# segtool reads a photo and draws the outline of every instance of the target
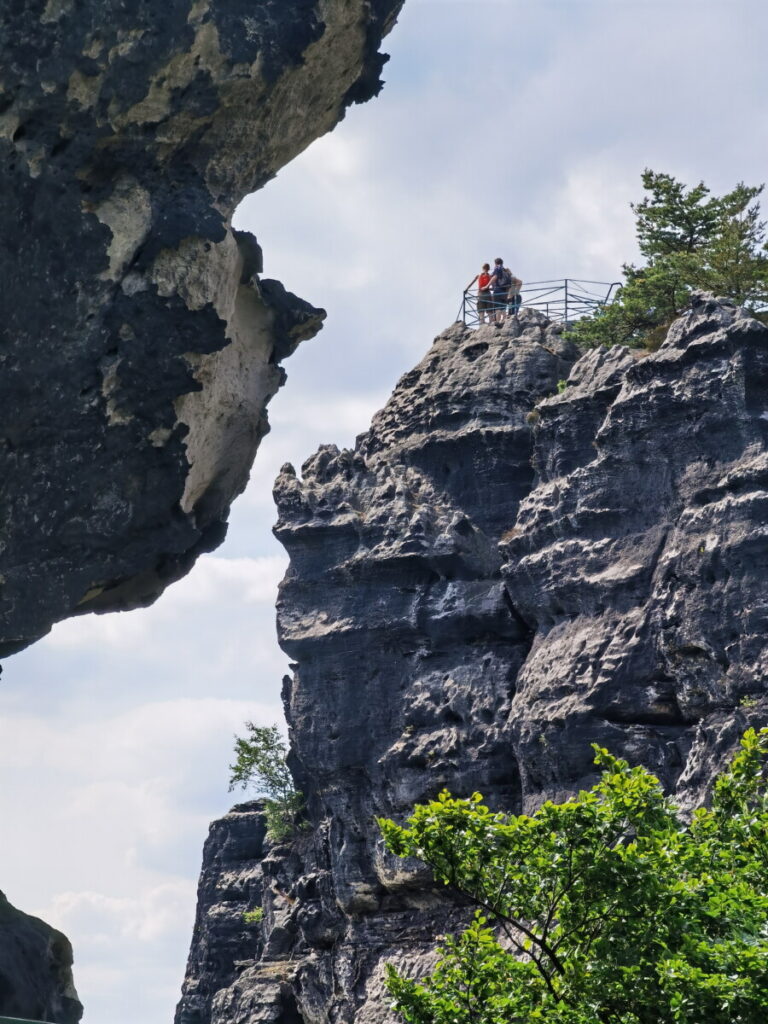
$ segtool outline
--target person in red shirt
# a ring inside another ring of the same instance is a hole
[[[476,305],[478,318],[478,322],[482,324],[486,322],[491,323],[491,316],[492,300],[490,290],[491,279],[490,270],[490,265],[486,263],[482,265],[482,270],[470,283],[465,290],[465,294],[477,281],[477,301]]]

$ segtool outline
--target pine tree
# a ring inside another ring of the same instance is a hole
[[[580,343],[591,345],[629,344],[655,348],[662,341],[671,322],[686,309],[692,289],[704,289],[729,298],[754,310],[768,303],[768,261],[764,222],[760,218],[759,198],[764,188],[738,184],[730,193],[714,198],[703,181],[690,188],[669,175],[646,169],[641,178],[647,197],[631,207],[635,215],[638,246],[646,262],[643,266],[623,265],[624,281],[613,304],[574,325],[570,335]]]

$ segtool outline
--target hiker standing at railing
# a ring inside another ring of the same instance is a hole
[[[490,283],[491,279],[490,270],[490,265],[486,263],[482,265],[482,270],[470,283],[465,290],[465,296],[476,281],[477,283],[477,290],[476,309],[479,323],[483,324],[487,315],[489,324],[491,321],[491,311],[492,302],[490,292]]]
[[[507,297],[512,281],[512,274],[504,265],[503,258],[496,258],[494,262],[494,268],[490,276],[490,282],[491,304],[493,312],[493,319],[497,326],[501,325],[504,319],[507,306]]]
[[[523,284],[522,280],[516,277],[510,270],[511,282],[507,297],[507,317],[516,316],[519,310],[521,303],[521,291]]]

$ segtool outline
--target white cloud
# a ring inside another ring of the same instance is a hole
[[[171,1022],[178,997],[178,952],[191,932],[195,906],[195,887],[188,879],[151,886],[136,897],[116,897],[94,890],[61,893],[43,910],[46,919],[69,935],[76,937],[75,970],[81,997],[88,999],[83,1024],[101,1024],[105,1019],[121,1024],[134,1024],[138,1020],[150,1022]]]
[[[153,870],[141,857],[145,853],[149,862],[168,851],[175,852],[180,832],[209,819],[213,794],[217,810],[223,810],[231,801],[225,790],[234,734],[248,718],[268,724],[276,720],[277,706],[255,702],[209,698],[145,703],[118,714],[73,723],[65,714],[45,720],[39,717],[7,716],[0,722],[0,802],[8,820],[19,820],[18,833],[31,839],[42,865],[48,855],[47,836],[56,835],[59,871],[64,870],[67,853],[72,859],[65,867],[82,884],[92,877],[93,864],[79,857],[80,838],[89,835],[88,850],[106,855],[93,859],[109,871],[112,864],[124,864],[126,851],[136,849],[135,863],[140,870]],[[24,843],[16,849],[3,850],[4,865],[29,863]],[[33,797],[40,813],[29,820],[19,814]],[[42,780],[46,788],[38,792]]]
[[[76,932],[86,937],[90,945],[112,946],[116,936],[145,944],[156,943],[178,930],[180,920],[190,921],[190,906],[194,907],[195,887],[188,879],[159,885],[148,889],[135,898],[109,896],[96,891],[64,892],[56,895],[49,907],[45,908],[46,918],[52,925],[67,933]]]
[[[45,642],[51,649],[86,647],[96,644],[127,650],[134,648],[137,643],[150,641],[170,623],[186,616],[193,615],[202,608],[207,615],[211,608],[222,603],[244,606],[262,604],[272,608],[277,585],[287,566],[287,557],[278,555],[255,558],[223,558],[208,555],[200,558],[191,573],[182,581],[168,590],[153,607],[132,612],[101,616],[91,615],[70,619],[56,625]]]
[[[9,897],[15,904],[64,930],[75,947],[77,985],[88,1006],[87,1022],[136,1021],[142,999],[152,990],[148,1020],[171,1020],[194,918],[196,883],[202,845],[210,822],[238,798],[227,794],[228,765],[232,756],[233,736],[248,718],[267,725],[277,720],[277,708],[255,702],[211,699],[150,702],[118,714],[75,723],[62,716],[49,719],[6,715],[0,723],[0,813],[14,839],[0,850],[0,878]],[[136,985],[147,991],[139,998]]]

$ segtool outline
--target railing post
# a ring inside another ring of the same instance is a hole
[[[568,279],[566,278],[564,282],[565,284],[565,313],[564,322],[567,329],[568,323],[568,317],[569,313],[568,304]]]

